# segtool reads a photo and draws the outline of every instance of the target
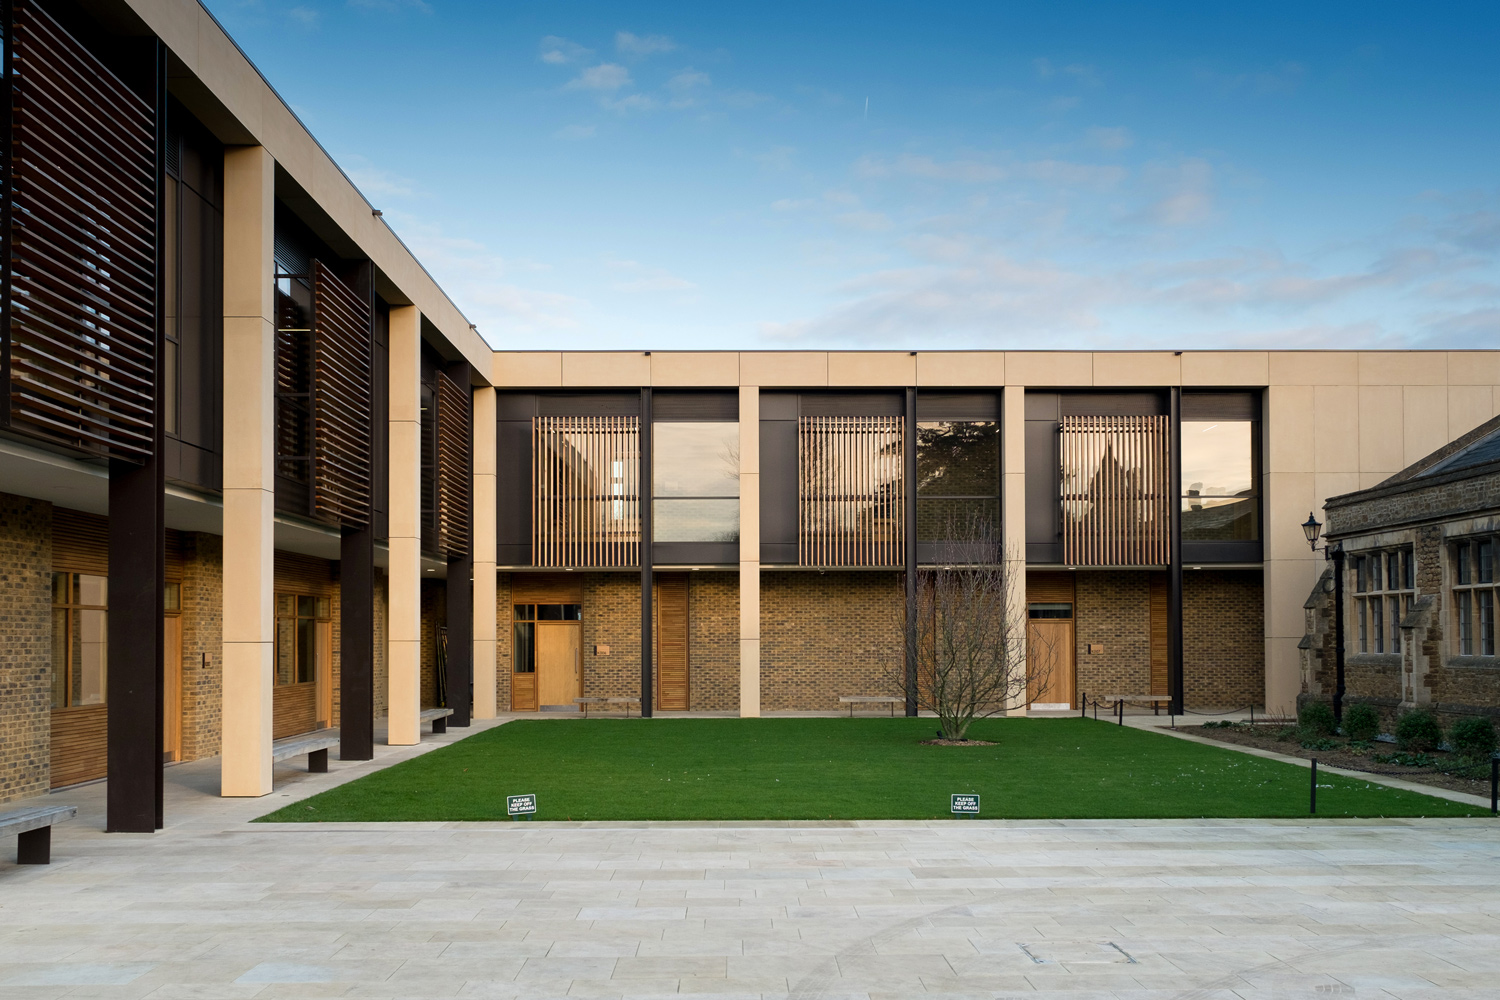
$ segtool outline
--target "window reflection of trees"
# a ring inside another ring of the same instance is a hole
[[[1181,518],[1183,538],[1189,541],[1256,540],[1259,533],[1258,493],[1254,473],[1254,426],[1251,421],[1184,421],[1182,425],[1182,479]]]
[[[917,539],[924,542],[950,540],[954,526],[983,525],[989,534],[998,535],[1000,524],[1000,457],[999,424],[993,421],[933,421],[919,423],[917,430]]]

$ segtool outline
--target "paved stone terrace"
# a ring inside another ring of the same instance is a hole
[[[170,768],[169,828],[156,835],[102,835],[102,785],[52,797],[80,804],[80,819],[56,829],[52,867],[18,868],[9,841],[0,859],[0,997],[362,997],[1005,997],[1054,990],[1087,997],[1256,998],[1500,998],[1500,821],[1170,821],[721,824],[525,824],[248,825],[247,820],[302,796],[463,736],[456,730],[416,748],[382,748],[373,764],[332,764],[328,776],[278,768],[278,792],[263,800],[220,800],[213,761]]]

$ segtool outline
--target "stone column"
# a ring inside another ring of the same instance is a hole
[[[420,742],[421,558],[421,315],[415,306],[392,307],[389,324],[389,454],[388,547],[388,745],[413,745]]]
[[[229,147],[224,159],[223,502],[223,645],[221,795],[258,796],[271,792],[274,629],[273,592],[274,540],[274,418],[275,412],[274,325],[274,160],[264,147]]]
[[[1009,589],[1008,603],[1020,621],[1020,639],[1024,648],[1027,635],[1026,596],[1025,397],[1025,386],[1006,385],[1002,394],[1002,545]],[[1012,714],[1025,714],[1024,705],[1011,709]]]
[[[496,527],[497,509],[496,392],[493,387],[481,386],[473,389],[473,486],[472,490],[473,622],[474,719],[490,719],[497,715],[497,614]]]
[[[745,717],[760,717],[760,539],[759,386],[741,386],[739,402],[739,431],[740,453],[739,470],[740,516],[739,594],[740,619],[740,716]]]

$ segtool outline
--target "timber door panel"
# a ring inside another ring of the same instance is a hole
[[[1167,642],[1167,602],[1168,592],[1167,581],[1164,574],[1151,574],[1150,583],[1150,694],[1168,695]]]
[[[686,710],[689,706],[688,593],[688,578],[686,574],[665,574],[657,578],[655,610],[656,620],[657,708],[665,710]]]
[[[163,760],[168,761],[178,761],[182,759],[181,743],[182,719],[182,618],[178,615],[169,615],[164,618],[163,724]]]
[[[1027,636],[1028,700],[1034,708],[1075,708],[1077,699],[1074,614],[1075,581],[1072,573],[1033,573],[1027,575],[1028,627]]]
[[[574,699],[581,696],[581,622],[538,622],[536,629],[536,654],[538,701],[541,706],[562,705],[575,708]]]

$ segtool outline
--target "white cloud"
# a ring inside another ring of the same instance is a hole
[[[565,89],[572,90],[584,89],[588,90],[613,91],[630,84],[632,80],[629,71],[624,67],[617,64],[605,63],[584,69],[579,76],[565,85]]]
[[[591,138],[596,134],[596,126],[591,124],[576,124],[563,127],[552,133],[552,138],[575,141]]]
[[[1204,159],[1192,158],[1174,166],[1155,165],[1147,170],[1147,181],[1165,192],[1138,216],[1142,220],[1156,225],[1174,227],[1198,225],[1207,221],[1213,216],[1214,210],[1212,166]]]
[[[357,188],[368,197],[411,197],[419,193],[415,181],[395,175],[375,167],[358,156],[348,157],[345,163],[346,172]]]
[[[862,210],[835,215],[835,222],[847,229],[864,232],[876,232],[890,229],[893,223],[885,214],[878,212]]]
[[[772,210],[779,212],[791,212],[803,210],[813,207],[818,203],[813,199],[779,199],[771,203]]]
[[[617,51],[634,56],[648,56],[673,51],[677,46],[671,38],[661,35],[651,35],[639,36],[627,31],[620,31],[616,33],[615,43]]]
[[[1005,179],[1007,172],[997,165],[974,160],[937,161],[930,157],[903,154],[891,162],[867,156],[856,162],[855,169],[860,175],[870,177],[883,177],[899,175],[935,180],[949,180],[967,183],[991,183]]]
[[[316,28],[320,20],[320,15],[318,11],[309,7],[297,6],[288,10],[288,16],[302,27],[307,29]]]
[[[627,293],[639,293],[683,291],[696,288],[695,284],[664,269],[646,266],[632,260],[608,260],[605,266],[619,276],[609,285],[614,290]]]
[[[667,83],[668,89],[681,93],[710,86],[711,82],[709,75],[689,67],[672,76]]]
[[[1126,149],[1135,142],[1129,129],[1122,127],[1095,127],[1089,129],[1087,133],[1089,141],[1095,146],[1108,151],[1116,151]]]
[[[784,171],[791,168],[795,159],[796,149],[790,146],[776,146],[761,154],[757,154],[754,158],[761,166],[767,169],[777,171]]]
[[[555,36],[546,36],[541,40],[539,48],[540,58],[543,62],[554,65],[564,65],[581,62],[592,55],[592,51],[563,37]]]
[[[641,94],[631,94],[618,99],[605,95],[601,97],[600,103],[602,107],[622,114],[634,111],[650,111],[659,106],[659,102],[654,98]]]

